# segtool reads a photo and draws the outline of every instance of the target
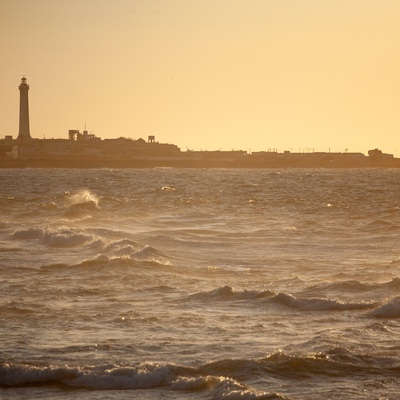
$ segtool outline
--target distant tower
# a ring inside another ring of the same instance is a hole
[[[19,86],[20,94],[20,103],[19,126],[19,130],[18,139],[27,140],[31,139],[30,133],[29,122],[29,113],[28,96],[29,86],[26,82],[26,78],[23,77]]]

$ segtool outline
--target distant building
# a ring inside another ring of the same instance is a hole
[[[19,129],[18,140],[24,142],[31,139],[29,121],[29,107],[28,96],[29,86],[25,77],[23,77],[19,86],[20,96],[20,102],[19,125]]]
[[[85,129],[82,133],[78,130],[69,130],[68,134],[69,136],[69,140],[74,141],[74,140],[81,141],[100,140],[102,140],[101,139],[97,137],[92,133],[90,133]]]
[[[384,153],[380,150],[376,148],[377,149],[369,150],[368,153],[369,157],[373,160],[376,160],[391,159],[395,157],[391,154]]]

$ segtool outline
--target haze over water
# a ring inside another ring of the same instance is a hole
[[[400,171],[385,169],[331,170],[318,169],[252,170],[131,169],[69,170],[0,170],[0,350],[0,398],[5,399],[308,399],[394,399],[398,396],[400,365],[400,308],[399,213]]]

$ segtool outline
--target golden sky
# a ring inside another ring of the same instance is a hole
[[[181,149],[226,150],[237,149],[255,151],[270,149],[300,151],[366,151],[376,147],[400,157],[400,0],[0,0],[0,46],[1,56],[0,137],[18,134],[19,84],[23,74],[29,83],[30,121],[31,137],[68,138],[68,129],[86,129],[103,138],[122,137],[140,138],[155,134],[157,141],[177,144]]]

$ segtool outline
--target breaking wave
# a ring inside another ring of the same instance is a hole
[[[324,298],[298,298],[292,295],[284,293],[279,293],[272,297],[271,301],[275,303],[281,304],[304,311],[336,311],[359,310],[363,310],[373,308],[378,304],[372,301],[366,302],[344,302],[337,300],[328,299]]]
[[[81,367],[57,366],[39,366],[28,364],[20,364],[3,362],[0,366],[0,387],[7,388],[12,388],[38,386],[58,386],[70,389],[103,390],[123,390],[150,389],[164,387],[175,391],[194,392],[204,391],[212,395],[212,399],[228,399],[232,400],[239,399],[259,400],[266,399],[290,399],[277,393],[269,393],[251,388],[233,378],[223,376],[203,375],[203,371],[207,366],[198,369],[171,364],[141,363],[134,365],[95,367],[91,366]]]
[[[359,302],[343,302],[335,299],[319,298],[299,298],[287,293],[275,293],[269,290],[264,291],[250,290],[235,292],[230,285],[207,292],[202,292],[191,295],[190,299],[205,301],[235,301],[242,300],[249,301],[263,299],[262,303],[258,302],[257,304],[262,304],[266,302],[306,311],[335,311],[358,310],[367,310],[376,307],[379,303],[371,301]]]
[[[274,293],[268,290],[267,291],[247,290],[236,292],[229,286],[225,286],[220,288],[215,289],[209,292],[202,292],[194,294],[188,297],[193,300],[201,300],[205,301],[210,300],[228,300],[232,301],[239,300],[249,300],[262,298],[266,298],[270,297],[274,295]]]
[[[16,230],[12,235],[13,238],[19,240],[39,240],[41,243],[50,247],[61,248],[77,247],[93,242],[96,238],[75,228],[61,228],[55,229],[47,228],[34,227],[30,228],[24,228]]]
[[[169,265],[171,264],[166,255],[160,251],[156,249],[151,246],[146,245],[141,249],[131,254],[130,256],[133,260],[140,261],[150,261],[158,263],[162,265]]]
[[[358,375],[374,377],[378,374],[382,377],[394,377],[400,372],[398,360],[355,353],[343,347],[337,347],[321,352],[298,355],[280,351],[259,359],[223,359],[193,367],[167,363],[142,362],[119,365],[89,366],[41,365],[5,362],[0,363],[0,388],[13,388],[37,386],[57,386],[70,389],[103,390],[125,390],[166,388],[171,390],[187,392],[196,391],[203,391],[215,399],[288,399],[285,395],[257,390],[244,383],[256,379],[270,381],[274,379],[308,379],[314,377],[332,376],[350,378]]]
[[[99,203],[99,197],[95,195],[88,190],[83,190],[71,195],[69,192],[66,193],[68,201],[73,205],[79,204],[92,203],[97,207],[98,207]]]
[[[85,217],[90,216],[96,213],[100,210],[99,203],[99,198],[87,190],[83,190],[74,194],[66,193],[67,199],[67,208],[61,213],[64,218],[72,219]]]

